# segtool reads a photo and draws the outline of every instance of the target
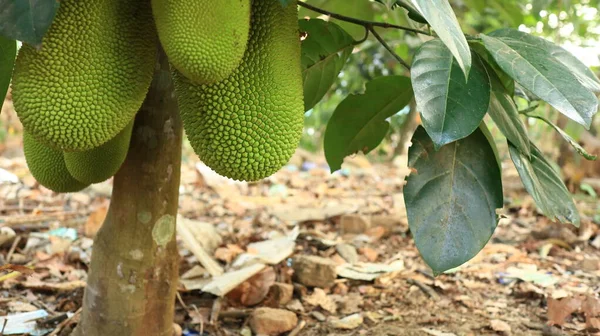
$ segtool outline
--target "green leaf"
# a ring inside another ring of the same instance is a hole
[[[564,131],[556,125],[549,120],[542,116],[536,115],[527,114],[528,117],[535,118],[543,121],[555,129],[578,153],[586,159],[592,161],[596,160],[597,156],[589,153],[576,141]]]
[[[500,80],[502,84],[510,95],[514,94],[515,87],[515,83],[513,79],[500,68],[494,59],[489,52],[482,43],[474,42],[470,44],[471,49],[479,55],[484,62],[489,72],[489,68],[492,68],[496,75]]]
[[[525,42],[536,46],[547,51],[551,55],[561,63],[571,70],[571,71],[584,86],[593,92],[600,92],[600,79],[582,62],[576,57],[565,49],[547,40],[515,29],[506,28],[494,31],[487,35],[498,38],[501,37],[506,37]]]
[[[292,0],[279,0],[283,7],[286,7],[290,2],[291,4]]]
[[[408,0],[397,0],[396,3],[399,6],[403,8],[407,11],[408,17],[412,20],[416,22],[424,24],[428,24],[427,20],[422,16],[420,12],[409,3],[408,4]]]
[[[512,143],[523,153],[530,158],[530,142],[526,128],[519,116],[518,109],[510,94],[507,91],[494,71],[491,69],[489,70],[492,86],[492,94],[488,113],[494,122],[507,139]]]
[[[505,37],[497,38],[480,34],[485,46],[494,58],[500,67],[518,83],[531,92],[554,107],[560,112],[589,129],[592,116],[598,110],[598,100],[595,95],[584,86],[580,82],[565,65],[559,62],[545,50],[529,43]]]
[[[433,39],[423,44],[415,54],[411,72],[411,78],[418,108],[420,112],[423,125],[437,148],[454,141],[465,137],[472,133],[479,125],[488,109],[490,100],[490,89],[489,77],[481,59],[475,53],[473,66],[467,82],[453,55],[440,39]]]
[[[6,95],[11,79],[13,67],[16,55],[16,41],[8,39],[0,35],[0,107],[2,107],[4,99]]]
[[[306,32],[307,36],[302,42],[301,57],[302,71],[304,90],[304,97],[305,111],[309,110],[322,99],[332,85],[337,79],[338,75],[352,52],[355,42],[350,35],[345,32],[341,27],[334,23],[312,18],[308,20],[303,19],[299,20],[300,30]]]
[[[470,49],[452,8],[447,0],[412,0],[413,3],[428,22],[456,59],[465,76],[463,78],[468,77],[471,67],[472,62]]]
[[[38,0],[34,1],[12,0],[0,0],[0,34],[8,38],[21,41],[33,45],[39,45],[42,41],[42,39],[52,22],[60,3],[56,0]]]
[[[409,150],[408,166],[417,171],[409,175],[403,191],[410,229],[418,249],[426,263],[438,274],[462,264],[474,257],[487,243],[495,230],[497,223],[496,209],[503,207],[501,172],[492,147],[480,128],[467,137],[442,147],[436,151],[433,143],[423,128],[419,126],[411,139],[412,145]]]
[[[580,217],[571,195],[557,172],[545,158],[536,146],[532,144],[531,148],[532,152],[531,159],[529,159],[525,156],[514,146],[508,141],[510,155],[513,162],[527,191],[533,198],[540,211],[546,216],[553,220],[570,223],[578,227],[580,223]]]
[[[324,136],[324,146],[325,156],[332,172],[341,168],[344,157],[361,151],[366,154],[379,145],[389,129],[389,123],[385,120],[400,111],[411,101],[413,94],[410,79],[404,76],[393,75],[377,77],[366,84],[365,94],[352,94],[347,97],[337,106],[328,123]]]

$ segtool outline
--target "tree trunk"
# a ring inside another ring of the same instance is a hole
[[[178,266],[179,258],[176,242],[176,219],[179,195],[182,127],[166,57],[161,49],[153,81],[144,103],[136,117],[128,155],[123,165],[115,176],[111,202],[107,216],[94,241],[92,257],[80,322],[73,334],[79,336],[172,336],[175,297],[178,280]]]
[[[396,147],[394,150],[394,157],[402,155],[407,152],[407,148],[406,144],[412,136],[418,125],[418,113],[415,101],[413,97],[409,104],[409,111],[407,115],[406,119],[400,131],[400,138]]]

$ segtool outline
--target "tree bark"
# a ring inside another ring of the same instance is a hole
[[[80,321],[74,333],[78,336],[172,336],[172,331],[176,290],[178,281],[178,267],[179,257],[175,239],[180,177],[182,126],[174,93],[167,58],[160,49],[153,81],[145,100],[136,118],[129,150],[126,160],[114,178],[112,198],[106,219],[95,237],[90,268]]]
[[[394,150],[394,157],[402,155],[407,152],[407,148],[406,144],[412,136],[418,125],[417,119],[418,115],[417,107],[414,98],[409,102],[409,112],[405,121],[400,131],[400,138],[396,147]]]

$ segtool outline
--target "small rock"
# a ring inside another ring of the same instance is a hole
[[[511,327],[506,322],[496,319],[490,321],[490,326],[494,331],[502,333],[505,335],[510,335],[511,333]]]
[[[357,314],[350,315],[341,319],[337,320],[333,320],[330,322],[332,326],[333,327],[337,329],[344,329],[349,330],[358,328],[363,322],[363,318],[361,314],[357,313]]]
[[[341,243],[336,245],[336,250],[343,259],[347,262],[351,264],[358,262],[358,254],[355,247],[349,244],[345,243]]]
[[[270,287],[266,298],[263,304],[266,306],[275,308],[286,305],[292,300],[293,294],[293,289],[294,291],[293,285],[277,282],[276,282]]]
[[[266,307],[262,307],[253,311],[249,323],[251,328],[255,334],[276,335],[292,330],[297,325],[298,321],[296,314],[288,310],[268,308]]]
[[[343,234],[348,233],[357,234],[364,233],[371,225],[370,221],[365,217],[360,215],[354,214],[347,214],[340,217],[340,229]]]
[[[301,302],[297,299],[293,299],[287,304],[286,304],[285,308],[291,311],[295,312],[300,313],[304,312],[304,308]]]
[[[338,304],[340,311],[340,313],[346,315],[356,313],[361,311],[361,307],[364,301],[363,296],[358,293],[350,293],[340,297],[340,301],[339,299]]]
[[[336,265],[332,260],[316,256],[310,256],[300,255],[293,258],[294,280],[306,286],[313,287],[329,288],[333,285],[337,276]]]
[[[12,241],[16,236],[16,232],[12,229],[9,227],[0,227],[0,246],[4,244]]]
[[[318,311],[312,311],[311,314],[314,318],[321,322],[324,322],[326,320],[326,316],[320,312]]]

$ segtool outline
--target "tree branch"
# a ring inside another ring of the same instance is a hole
[[[397,54],[385,41],[375,30],[372,26],[367,28],[373,35],[390,54],[402,65],[408,70],[410,71],[410,65]]]
[[[404,26],[396,25],[383,22],[369,21],[358,19],[327,11],[317,7],[311,5],[299,0],[298,5],[318,13],[320,13],[342,21],[364,26],[366,28],[371,27],[375,27],[390,28],[402,30],[410,32],[417,34],[421,34],[431,36],[432,34],[426,31],[421,30],[408,27]]]

